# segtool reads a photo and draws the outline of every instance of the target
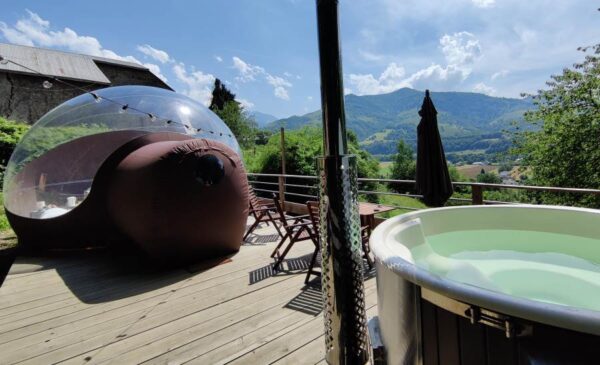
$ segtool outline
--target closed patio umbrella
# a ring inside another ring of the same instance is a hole
[[[437,112],[434,106],[428,90],[426,90],[425,97],[420,111],[421,120],[417,128],[417,154],[416,177],[416,184],[417,192],[423,195],[423,200],[426,205],[434,207],[443,206],[453,193],[453,189],[447,165],[444,151],[438,127],[437,118]]]

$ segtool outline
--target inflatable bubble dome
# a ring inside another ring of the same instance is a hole
[[[17,216],[35,219],[45,219],[61,216],[80,204],[89,195],[96,172],[110,155],[121,146],[128,142],[145,135],[160,133],[171,133],[177,138],[200,138],[220,142],[239,154],[239,145],[231,131],[219,117],[203,105],[187,97],[165,89],[142,86],[121,86],[107,88],[73,98],[50,111],[37,122],[23,138],[14,151],[7,165],[4,183],[5,208],[11,213]]]

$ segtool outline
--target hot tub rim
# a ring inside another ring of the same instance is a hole
[[[546,205],[509,204],[498,206],[471,206],[432,208],[404,214],[388,219],[377,227],[371,235],[370,245],[376,260],[388,269],[416,285],[429,289],[453,299],[515,317],[530,321],[595,335],[600,335],[600,312],[587,309],[572,307],[516,297],[506,294],[446,279],[436,275],[405,260],[393,252],[384,239],[389,231],[398,224],[417,218],[424,213],[435,211],[450,211],[458,209],[507,209],[522,208],[544,210],[576,211],[596,214],[600,215],[600,211],[586,208],[546,206]]]

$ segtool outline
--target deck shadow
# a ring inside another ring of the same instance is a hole
[[[139,252],[134,250],[118,251],[106,249],[97,251],[92,253],[82,252],[76,254],[70,253],[53,253],[43,258],[31,258],[25,257],[17,259],[19,264],[43,262],[50,262],[50,265],[45,265],[40,269],[44,270],[51,269],[55,270],[68,288],[78,299],[85,303],[92,304],[109,302],[150,292],[188,279],[197,273],[218,265],[231,261],[229,257],[208,260],[185,266],[177,267],[168,267],[160,266],[145,257]]]
[[[300,293],[284,306],[286,308],[292,309],[300,312],[315,316],[319,315],[323,309],[323,305],[321,289],[321,281],[319,277],[312,280],[302,288]]]
[[[308,254],[297,258],[285,259],[278,270],[273,270],[274,262],[249,272],[249,284],[251,285],[271,277],[275,276],[300,274],[307,271],[312,254]]]
[[[261,234],[251,233],[242,243],[242,245],[251,246],[259,245],[263,246],[267,244],[272,243],[279,241],[280,237],[278,234]]]

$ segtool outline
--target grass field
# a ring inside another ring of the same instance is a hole
[[[420,209],[428,208],[420,200],[408,197],[401,196],[381,195],[379,197],[379,203],[383,205],[391,206],[395,206]],[[414,211],[411,209],[401,209],[401,208],[389,212],[381,213],[375,216],[383,218],[388,218],[392,217],[409,212]]]
[[[379,163],[379,172],[382,177],[386,178],[390,177],[391,173],[391,170],[393,162],[391,161],[384,161]]]
[[[462,166],[458,166],[456,167],[459,173],[470,179],[476,179],[480,173],[483,168],[486,173],[493,172],[497,174],[498,172],[498,166],[490,165],[464,165]]]

